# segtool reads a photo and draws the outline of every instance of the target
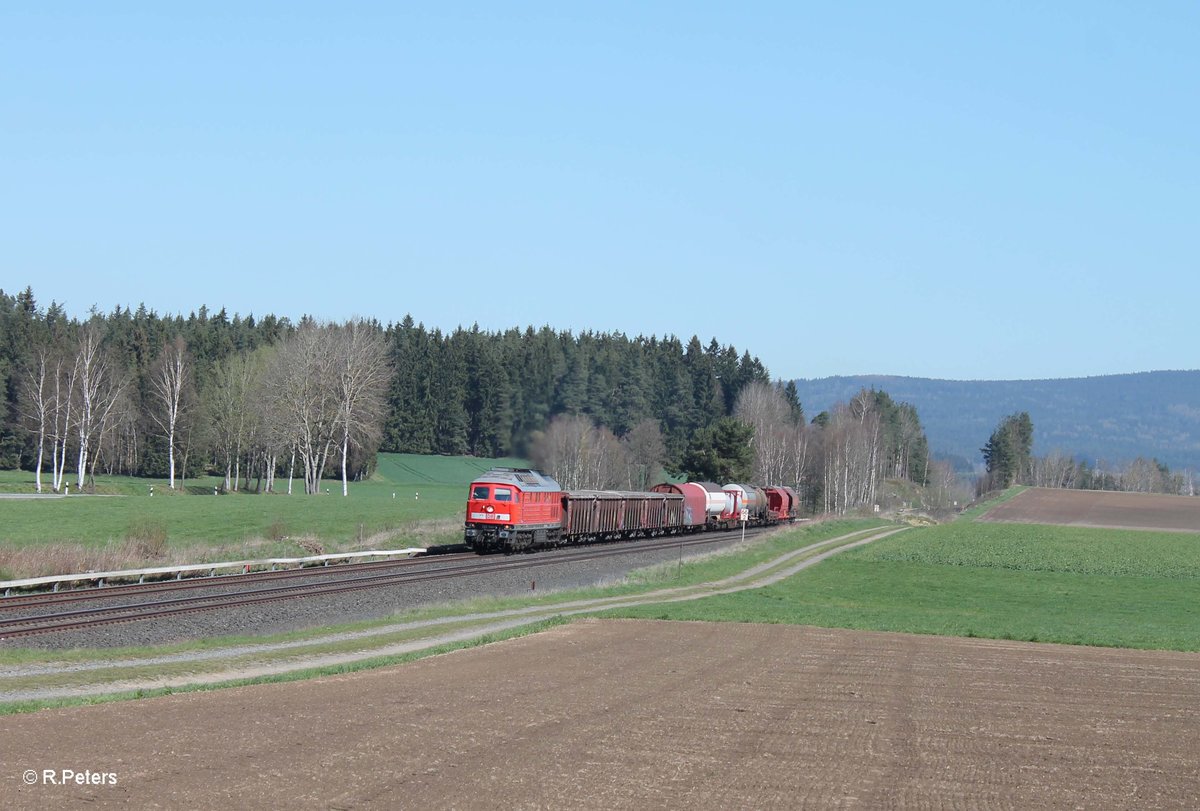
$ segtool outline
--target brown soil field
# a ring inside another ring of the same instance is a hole
[[[1151,494],[1031,488],[989,510],[979,521],[1065,525],[1108,528],[1123,528],[1168,531],[1200,532],[1200,498],[1194,497]]]
[[[884,808],[1194,808],[1200,805],[1200,654],[1076,647],[782,626],[590,620],[562,626],[540,634],[378,670],[288,684],[264,685],[0,718],[0,799],[6,809],[126,805],[161,808]],[[117,785],[46,785],[41,778],[47,769],[114,775]]]

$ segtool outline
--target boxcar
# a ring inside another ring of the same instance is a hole
[[[572,491],[566,494],[565,532],[571,540],[600,540],[676,533],[684,527],[684,499],[680,494],[654,492],[593,491]]]

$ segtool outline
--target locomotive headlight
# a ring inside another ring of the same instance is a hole
[[[494,507],[490,505],[489,505],[485,507],[486,511],[486,512],[490,513],[494,512]]]

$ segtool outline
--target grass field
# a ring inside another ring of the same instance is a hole
[[[368,481],[350,483],[350,496],[342,498],[340,481],[325,481],[328,493],[305,497],[298,482],[296,495],[213,494],[219,479],[188,480],[186,492],[171,492],[165,481],[116,477],[98,478],[96,495],[73,495],[56,499],[0,499],[0,579],[65,572],[69,567],[110,568],[150,561],[205,561],[224,557],[294,555],[319,548],[328,551],[386,545],[424,545],[459,541],[466,484],[494,464],[518,464],[520,460],[382,454],[376,474]],[[0,471],[0,493],[32,493],[34,477],[28,472]],[[287,480],[279,480],[276,489],[286,490]]]
[[[799,623],[825,626],[1111,646],[1200,650],[1200,535],[989,523],[970,520],[980,509],[951,524],[920,528],[841,555],[773,587],[687,603],[626,610],[621,616],[730,621]],[[55,500],[0,500],[0,579],[153,563],[184,562],[456,542],[460,536],[465,484],[493,464],[520,464],[519,460],[383,455],[373,480],[351,484],[351,496],[342,498],[339,483],[328,481],[329,495],[211,495],[212,482],[192,482],[193,494],[171,494],[162,482],[155,482],[155,496],[149,496],[149,480],[105,479],[98,489],[112,497],[75,495]],[[30,489],[30,474],[0,473],[0,490]]]
[[[624,610],[613,615],[665,619],[791,623],[833,627],[1155,649],[1200,650],[1200,537],[1174,534],[1036,526],[990,525],[961,521],[953,524],[913,530],[838,556],[772,587],[688,603]]]
[[[774,586],[697,600],[599,612],[597,616],[615,616],[659,619],[812,624],[818,626],[1151,649],[1200,650],[1200,536],[1171,533],[978,523],[962,519],[954,524],[911,529],[869,545],[844,552]],[[776,534],[731,555],[720,555],[638,572],[625,583],[567,594],[485,600],[426,609],[413,613],[411,619],[463,616],[531,605],[550,607],[563,600],[639,593],[656,588],[710,584],[814,542],[883,524],[877,521],[815,523]],[[386,474],[391,482],[422,477],[421,487],[447,486],[446,480],[472,474],[456,466],[462,460],[397,458]],[[6,664],[41,660],[42,652],[14,650],[0,653]],[[140,658],[160,655],[165,648],[122,651],[135,671]],[[312,641],[316,651],[319,637],[332,629],[312,629],[279,637]],[[178,645],[180,650],[230,644],[240,640],[228,639]],[[355,623],[354,629],[381,627],[399,618]],[[72,655],[85,661],[97,653],[80,651]],[[390,659],[353,666],[367,667]]]

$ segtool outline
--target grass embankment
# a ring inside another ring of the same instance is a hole
[[[609,616],[695,620],[790,623],[834,627],[1152,649],[1200,650],[1200,536],[1159,533],[1041,526],[991,525],[960,521],[953,524],[913,530],[840,555],[774,586],[682,604],[621,609]]]
[[[377,473],[368,481],[350,483],[349,497],[342,497],[340,481],[323,481],[321,495],[304,496],[302,482],[293,483],[295,495],[286,495],[287,479],[277,480],[275,494],[234,493],[214,495],[220,479],[189,480],[182,492],[169,490],[165,481],[114,477],[98,478],[97,493],[108,497],[73,494],[61,499],[0,500],[0,579],[179,562],[201,562],[225,558],[291,556],[321,551],[331,552],[384,544],[425,545],[459,541],[466,484],[493,464],[514,464],[519,461],[381,454]],[[33,475],[27,472],[0,471],[0,490],[33,493]]]

